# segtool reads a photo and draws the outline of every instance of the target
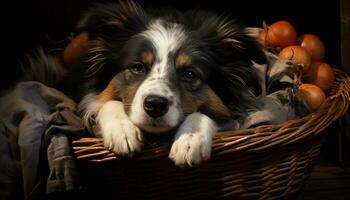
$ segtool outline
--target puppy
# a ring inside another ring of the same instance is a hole
[[[87,11],[78,26],[78,31],[85,31],[89,33],[89,45],[85,59],[86,76],[89,77],[86,83],[85,95],[79,105],[82,115],[87,126],[91,128],[91,122],[95,121],[104,140],[104,145],[117,154],[132,154],[136,151],[140,151],[143,143],[143,134],[160,134],[175,131],[174,140],[169,155],[176,165],[194,165],[210,158],[212,138],[222,125],[244,114],[256,96],[260,95],[260,89],[255,72],[252,67],[252,61],[259,63],[266,63],[266,57],[260,46],[246,31],[243,27],[227,17],[218,16],[210,12],[198,11],[190,11],[183,13],[173,10],[149,12],[132,1],[127,1],[120,4],[99,5]]]
[[[74,79],[85,87],[79,89],[80,95],[78,108],[85,123],[94,133],[103,137],[104,145],[116,154],[129,155],[141,150],[143,142],[143,134],[157,134],[174,133],[174,138],[170,152],[169,157],[177,165],[195,165],[210,158],[212,141],[214,134],[233,120],[242,117],[252,106],[252,102],[260,94],[261,90],[255,70],[252,66],[253,62],[263,64],[267,62],[264,52],[255,39],[247,33],[246,29],[228,17],[219,16],[211,12],[195,10],[182,13],[175,10],[156,10],[149,11],[142,8],[136,3],[131,1],[125,1],[119,4],[113,3],[97,5],[86,11],[77,26],[77,32],[87,32],[89,36],[88,43],[88,48],[79,65],[75,67],[76,71]]]

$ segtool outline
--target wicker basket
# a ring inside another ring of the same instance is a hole
[[[118,199],[214,199],[222,198],[239,199],[286,199],[294,197],[303,186],[310,173],[313,161],[320,151],[325,135],[325,129],[334,121],[340,117],[347,111],[350,101],[350,78],[340,70],[336,70],[336,80],[332,88],[330,96],[319,110],[300,119],[288,121],[278,125],[265,125],[256,128],[224,132],[220,132],[215,136],[212,147],[212,155],[210,161],[193,168],[182,169],[175,166],[167,157],[170,149],[171,143],[148,141],[142,152],[131,158],[117,157],[104,148],[101,139],[93,138],[84,138],[72,142],[74,151],[77,158],[83,187],[87,193],[96,194],[107,194]]]

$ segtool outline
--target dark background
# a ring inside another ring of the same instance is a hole
[[[331,1],[320,1],[314,3],[303,0],[285,1],[268,1],[246,0],[235,1],[225,0],[196,0],[176,1],[170,0],[166,1],[154,0],[142,0],[138,1],[144,7],[160,6],[172,6],[184,10],[192,8],[204,8],[213,10],[222,13],[228,13],[237,18],[244,24],[248,26],[261,26],[264,19],[269,25],[278,20],[289,20],[295,27],[299,35],[305,33],[313,33],[319,36],[325,44],[326,48],[326,56],[325,61],[333,65],[340,66],[340,5],[339,0]],[[11,65],[5,69],[0,80],[0,86],[6,86],[18,77],[19,73],[18,63],[23,59],[23,55],[39,44],[46,49],[61,48],[65,45],[82,11],[95,2],[105,2],[107,1],[85,0],[21,0],[15,2],[15,16],[10,20],[13,20],[14,28],[10,30],[10,34],[15,38],[12,43],[14,59],[10,61]]]

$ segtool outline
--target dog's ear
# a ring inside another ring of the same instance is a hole
[[[226,18],[220,18],[220,17],[213,20],[216,26],[217,34],[219,38],[220,42],[226,44],[236,52],[249,59],[259,64],[263,64],[267,63],[267,59],[262,47],[255,38],[249,35],[247,30],[243,28],[240,24],[233,20],[230,20]]]
[[[78,24],[76,28],[77,32],[81,32],[86,31],[91,33],[96,32],[102,32],[107,33],[106,29],[128,29],[133,30],[136,28],[140,28],[146,18],[146,14],[140,5],[130,0],[126,0],[119,3],[112,3],[96,4],[90,7],[83,15]]]

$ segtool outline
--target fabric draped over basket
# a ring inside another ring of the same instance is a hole
[[[0,186],[0,199],[41,199],[45,193],[62,191],[77,190],[80,186],[75,160],[68,137],[73,140],[84,136],[85,132],[82,121],[75,113],[75,103],[61,92],[37,82],[20,82],[12,91],[0,98]]]

